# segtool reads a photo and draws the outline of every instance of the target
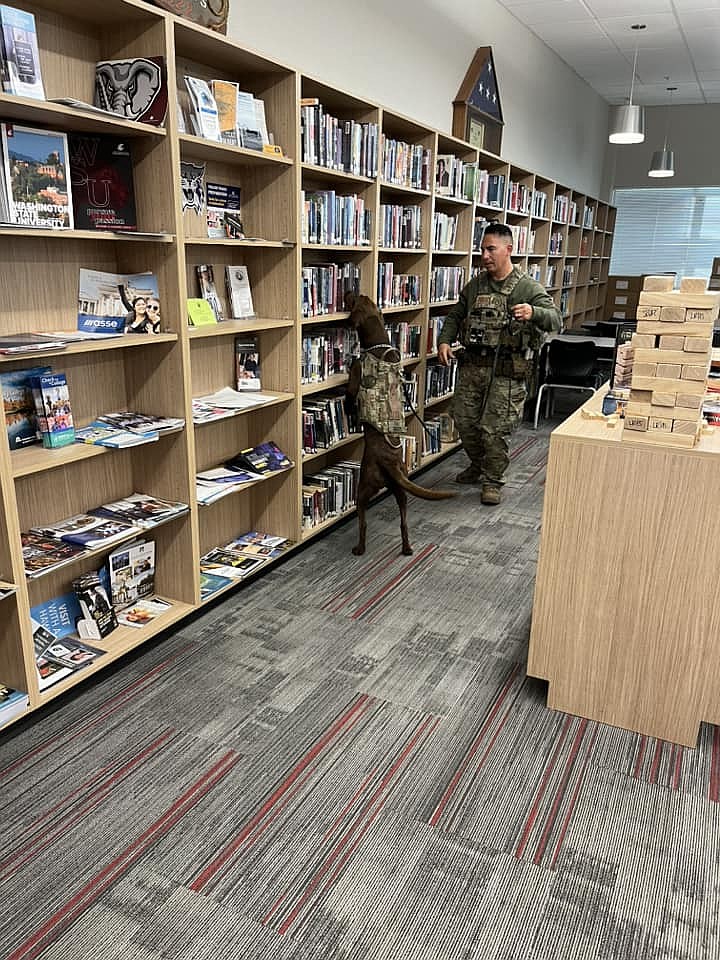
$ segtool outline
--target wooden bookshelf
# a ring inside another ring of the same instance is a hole
[[[45,96],[92,102],[96,61],[134,56],[163,56],[167,64],[169,107],[164,127],[157,127],[55,103],[0,94],[0,119],[67,132],[109,133],[132,140],[138,234],[0,227],[0,267],[4,276],[3,333],[70,330],[76,326],[79,269],[155,274],[162,295],[162,332],[158,335],[68,345],[67,349],[0,358],[2,372],[43,364],[67,375],[75,422],[84,425],[107,411],[125,409],[185,418],[185,428],[143,445],[117,450],[79,444],[59,450],[0,448],[0,581],[15,587],[4,599],[0,639],[0,681],[28,693],[33,711],[217,597],[201,600],[198,559],[203,553],[250,529],[264,530],[303,544],[353,512],[305,529],[302,518],[302,476],[361,454],[363,436],[354,434],[317,454],[303,454],[302,402],[345,385],[346,372],[317,383],[301,383],[300,345],[308,331],[347,326],[342,303],[321,316],[303,316],[303,270],[325,264],[350,264],[360,271],[359,290],[377,300],[379,263],[420,278],[420,302],[391,304],[384,310],[389,324],[407,324],[419,331],[419,356],[407,356],[402,364],[417,380],[417,413],[432,416],[449,408],[449,396],[425,399],[431,321],[456,302],[453,296],[429,302],[434,269],[461,268],[464,283],[480,262],[472,243],[475,218],[481,216],[534,229],[535,247],[522,261],[557,265],[555,299],[568,292],[572,323],[601,315],[614,227],[614,209],[409,118],[322,82],[140,0],[26,0],[36,18]],[[173,602],[170,612],[143,629],[119,629],[97,645],[108,651],[95,664],[40,692],[34,660],[29,608],[70,591],[72,578],[101,565],[111,548],[91,552],[46,575],[25,578],[20,532],[77,514],[135,491],[187,503],[190,511],[145,534],[156,541],[155,591]],[[283,153],[279,156],[208,141],[180,126],[176,102],[185,103],[184,75],[234,81],[265,103],[267,126]],[[300,98],[316,98],[337,120],[375,125],[376,171],[372,174],[328,167],[303,157]],[[209,239],[203,218],[181,208],[180,161],[203,162],[206,180],[240,186],[245,240]],[[194,474],[221,464],[241,449],[274,439],[296,466],[198,509]],[[272,402],[194,427],[191,400],[235,384],[235,335],[258,337],[264,391],[275,396]],[[369,214],[369,244],[302,243],[303,192],[328,191],[360,198]],[[256,316],[198,328],[187,326],[186,298],[198,295],[196,266],[212,264],[224,317],[231,317],[223,280],[226,266],[247,266]],[[437,194],[434,175],[438,154],[505,176],[505,189],[495,205]],[[382,244],[378,232],[382,204],[421,208],[421,245],[415,249]],[[510,179],[547,194],[547,216],[507,210]],[[384,143],[410,147],[426,166],[425,177],[401,178],[385,162]],[[458,218],[454,250],[433,250],[434,213]],[[436,453],[424,450],[421,424],[408,414],[407,430],[415,438],[418,470],[458,447],[444,442]],[[552,209],[557,196],[580,204],[578,225],[556,222]],[[576,267],[569,290],[559,285],[566,262]],[[562,232],[563,250],[553,257],[549,247],[553,231]],[[592,209],[592,226],[582,225],[584,207]],[[588,259],[580,261],[583,236],[587,236]]]

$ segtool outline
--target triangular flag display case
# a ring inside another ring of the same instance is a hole
[[[407,409],[406,457],[411,474],[457,447],[451,414],[452,376],[437,364],[437,334],[459,291],[480,264],[479,239],[487,219],[508,223],[516,238],[515,263],[544,282],[571,325],[602,316],[615,214],[610,206],[505,161],[492,152],[333,87],[141,0],[22,0],[35,18],[44,100],[0,93],[0,120],[54,134],[106,135],[131,146],[137,231],[35,228],[19,223],[0,226],[0,267],[7,278],[0,336],[77,333],[80,274],[154,276],[162,308],[157,333],[42,345],[30,354],[0,352],[0,383],[9,384],[28,368],[46,367],[65,376],[76,430],[115,410],[172,418],[174,428],[139,446],[74,443],[51,450],[36,442],[16,450],[17,419],[10,390],[4,394],[5,435],[0,450],[0,684],[22,692],[32,712],[245,581],[228,577],[227,544],[254,535],[240,572],[273,566],[283,552],[257,542],[263,533],[300,547],[353,511],[354,467],[362,456],[362,435],[343,422],[341,395],[347,376],[345,346],[351,346],[342,294],[349,285],[379,301],[398,349],[420,421]],[[68,551],[42,531],[134,494],[186,505],[142,534],[154,543],[154,591],[167,603],[147,620],[122,623],[89,645],[103,654],[61,674],[39,674],[41,630],[55,627],[76,580],[108,565],[108,556],[136,535],[127,530],[111,545]],[[91,109],[97,62],[143,58],[164,64],[169,110],[161,125]],[[277,150],[200,136],[188,119],[185,76],[235,89],[256,116],[258,101]],[[251,448],[270,448],[274,442],[288,458],[281,468],[208,494],[207,480],[232,472],[223,466]],[[241,204],[242,232],[219,232],[205,200],[227,184]],[[239,344],[260,357],[262,403],[237,402]],[[502,113],[485,58],[466,95],[501,127]],[[212,275],[217,312],[209,324],[188,325],[188,300],[197,299]],[[236,319],[226,279],[241,270],[250,285],[253,306]],[[44,550],[59,562],[53,566],[34,566],[33,555]]]
[[[497,78],[491,46],[478,48],[468,69],[453,104],[453,135],[469,142],[476,147],[497,155],[501,153],[503,128],[504,124]]]

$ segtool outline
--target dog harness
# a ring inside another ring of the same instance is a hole
[[[372,426],[387,437],[406,434],[402,388],[402,367],[399,360],[390,360],[384,359],[390,354],[398,355],[397,349],[386,344],[379,344],[360,351],[361,381],[357,399],[359,420]],[[378,356],[370,351],[383,350],[382,354]]]

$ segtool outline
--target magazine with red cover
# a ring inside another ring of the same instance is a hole
[[[137,221],[134,192],[132,156],[129,141],[105,135],[71,134],[67,137],[75,228],[133,232],[137,230]]]

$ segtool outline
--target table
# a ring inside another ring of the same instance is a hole
[[[698,446],[687,450],[620,440],[622,427],[608,428],[605,422],[583,419],[582,410],[601,410],[603,388],[551,434],[527,673],[549,681],[547,707],[692,747],[696,745],[700,722],[720,723],[720,593],[717,589],[717,558],[720,547],[720,515],[717,478],[720,474],[720,430],[703,436]]]

